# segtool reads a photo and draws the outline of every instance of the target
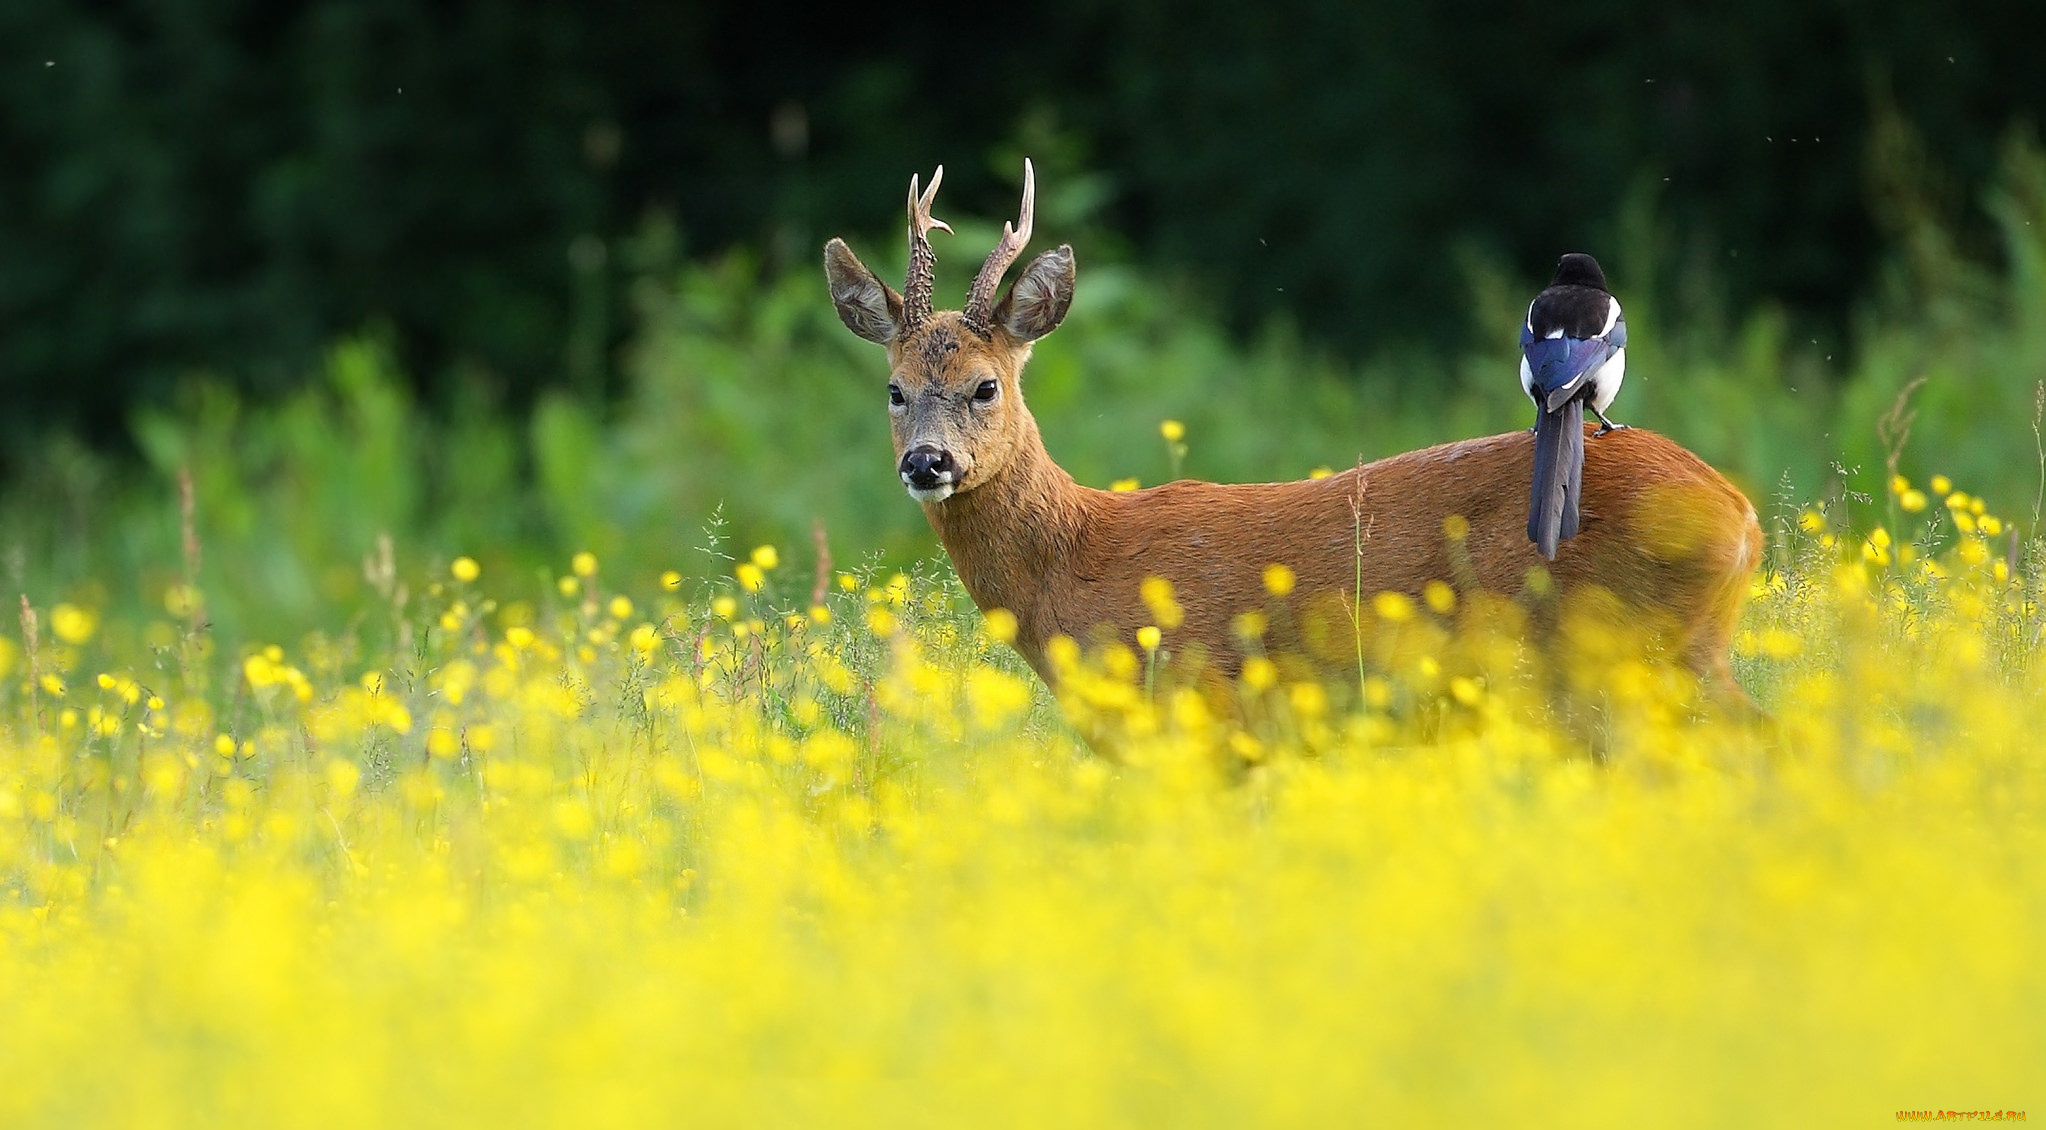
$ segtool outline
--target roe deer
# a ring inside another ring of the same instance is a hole
[[[835,237],[823,249],[830,294],[840,318],[856,335],[887,348],[891,425],[901,479],[927,515],[973,601],[985,612],[1003,608],[1015,616],[1014,646],[1048,684],[1057,680],[1046,646],[1056,637],[1133,644],[1140,628],[1157,622],[1144,597],[1147,577],[1168,580],[1183,617],[1162,634],[1166,649],[1232,675],[1245,658],[1232,623],[1240,613],[1267,608],[1266,566],[1291,568],[1295,602],[1354,601],[1355,592],[1421,594],[1431,580],[1551,605],[1547,597],[1603,589],[1611,616],[1652,633],[1655,648],[1696,672],[1714,698],[1747,703],[1727,664],[1731,635],[1762,545],[1755,512],[1740,491],[1701,460],[1665,437],[1637,428],[1614,432],[1585,447],[1580,532],[1544,563],[1526,537],[1532,437],[1523,431],[1450,443],[1383,459],[1323,479],[1235,486],[1187,480],[1122,494],[1080,486],[1050,458],[1023,396],[1022,371],[1035,342],[1059,326],[1075,287],[1075,255],[1066,245],[1036,256],[997,304],[995,290],[1032,233],[1034,172],[1026,159],[1021,213],[981,267],[962,311],[932,311],[932,228],[950,229],[929,214],[943,167],[920,196],[913,176],[908,200],[910,260],[904,291],[898,295]]]

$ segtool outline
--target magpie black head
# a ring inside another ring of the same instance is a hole
[[[1593,287],[1601,291],[1607,291],[1606,279],[1598,263],[1591,255],[1582,253],[1569,253],[1561,256],[1551,286],[1574,285]]]

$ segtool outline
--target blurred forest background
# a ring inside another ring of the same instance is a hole
[[[1524,422],[1513,348],[1524,305],[1563,250],[1598,253],[1630,315],[1630,382],[1615,415],[1671,434],[1738,476],[1760,505],[1853,500],[1888,470],[1948,473],[2022,517],[2038,509],[2037,395],[2046,374],[2046,166],[2039,144],[2046,10],[2034,3],[1768,2],[1568,5],[1086,2],[894,12],[847,9],[807,24],[770,5],[413,0],[0,0],[0,580],[56,592],[117,570],[146,595],[180,574],[178,482],[191,482],[207,565],[306,626],[363,592],[361,560],[382,534],[424,561],[462,552],[534,572],[575,548],[622,556],[636,568],[694,568],[714,515],[734,538],[806,547],[820,522],[838,554],[910,559],[935,547],[890,473],[878,354],[838,327],[820,283],[819,246],[836,233],[899,278],[906,178],[945,164],[939,300],[953,305],[1015,200],[1025,153],[1040,170],[1039,243],[1077,246],[1081,300],[1032,365],[1030,394],[1054,453],[1086,481],[1166,477],[1160,418],[1189,423],[1189,475],[1269,479]],[[1919,377],[1910,441],[1884,415]]]

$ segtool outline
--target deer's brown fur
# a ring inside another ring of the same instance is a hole
[[[1048,683],[1056,679],[1046,648],[1054,637],[1133,644],[1138,629],[1157,620],[1140,591],[1148,576],[1169,580],[1184,621],[1164,634],[1164,649],[1233,673],[1244,659],[1235,617],[1270,607],[1264,569],[1280,563],[1296,574],[1290,605],[1303,609],[1388,591],[1419,596],[1431,580],[1545,604],[1596,588],[1610,594],[1620,615],[1727,698],[1743,699],[1726,665],[1731,635],[1762,545],[1759,526],[1748,500],[1720,474],[1671,440],[1635,427],[1586,440],[1580,532],[1549,562],[1542,561],[1525,534],[1532,437],[1524,431],[1461,441],[1392,456],[1319,480],[1234,485],[1181,481],[1129,493],[1079,486],[1048,454],[1022,395],[1021,374],[1034,340],[1055,328],[1071,298],[1074,260],[1065,246],[1034,260],[998,308],[977,320],[939,311],[909,333],[899,332],[902,301],[835,239],[826,248],[827,272],[842,319],[859,334],[884,344],[901,404],[891,409],[896,452],[943,450],[956,476],[940,490],[913,490],[970,595],[982,610],[1006,609],[1017,618],[1016,648]],[[1468,524],[1460,539],[1444,533],[1451,515]],[[976,398],[990,380],[996,395]]]

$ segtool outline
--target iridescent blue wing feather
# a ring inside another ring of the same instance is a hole
[[[1621,346],[1606,338],[1578,339],[1566,337],[1536,339],[1524,346],[1535,391],[1540,394],[1543,407],[1552,412],[1578,392],[1587,376],[1594,372],[1615,354]]]

